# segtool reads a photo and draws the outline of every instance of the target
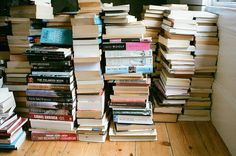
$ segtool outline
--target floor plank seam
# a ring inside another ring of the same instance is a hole
[[[174,152],[172,147],[171,140],[169,135],[169,131],[167,125],[169,123],[165,123],[165,126],[168,138],[170,145],[172,156],[174,156]]]

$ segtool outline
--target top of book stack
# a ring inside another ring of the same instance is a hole
[[[117,38],[141,38],[145,32],[145,27],[143,23],[139,21],[133,16],[129,15],[130,6],[128,5],[110,6],[104,5],[103,7],[104,15],[102,18],[104,19],[104,23],[106,24],[105,28],[106,32],[104,36],[103,37],[104,39]]]
[[[30,0],[32,1],[32,5],[25,5],[15,6],[10,8],[10,16],[12,17],[21,18],[25,18],[42,19],[53,19],[53,7],[51,5],[51,1],[49,0]]]
[[[80,8],[79,13],[89,13],[94,12],[92,13],[97,13],[101,12],[102,8],[101,1],[99,0],[78,0],[78,3]]]

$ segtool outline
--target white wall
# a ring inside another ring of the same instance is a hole
[[[212,121],[217,130],[226,144],[230,151],[232,155],[236,155],[236,10],[224,8],[220,8],[210,7],[208,10],[219,14],[219,18],[218,23],[219,29],[220,47],[218,59],[218,65],[216,77],[213,87],[213,95],[212,116]]]

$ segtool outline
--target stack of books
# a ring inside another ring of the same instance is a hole
[[[103,48],[105,55],[106,66],[105,67],[105,80],[107,80],[113,93],[110,97],[109,107],[112,109],[113,121],[110,125],[109,133],[110,141],[153,141],[157,139],[157,133],[152,118],[152,106],[149,100],[149,87],[151,82],[149,78],[147,78],[142,74],[152,73],[153,69],[153,63],[151,45],[151,38],[141,38],[145,32],[145,27],[141,22],[137,22],[136,18],[128,14],[129,10],[129,5],[122,5],[120,6],[104,6],[103,10],[104,12],[104,20],[106,33],[103,37]]]
[[[41,28],[43,27],[43,23],[41,19],[48,19],[53,18],[53,9],[49,3],[38,4],[38,1],[36,1],[31,5],[19,6],[15,6],[10,8],[10,13],[11,17],[9,19],[12,25],[12,35],[7,36],[10,50],[10,60],[7,64],[6,73],[6,83],[10,90],[14,92],[16,103],[17,105],[16,112],[20,113],[25,115],[28,114],[28,109],[26,105],[26,97],[25,92],[27,88],[27,83],[26,76],[31,72],[31,67],[28,61],[26,56],[24,54],[27,48],[29,48],[35,44],[39,44],[39,41],[41,33]]]
[[[27,105],[29,106],[29,110],[31,138],[33,140],[61,140],[65,141],[77,140],[76,130],[74,128],[74,123],[76,119],[76,93],[73,68],[72,63],[72,52],[71,48],[72,44],[72,32],[70,29],[56,28],[42,28],[42,35],[40,40],[41,46],[36,46],[32,47],[25,52],[33,69],[27,78],[28,85],[26,93],[27,95]]]
[[[11,31],[10,30],[10,25],[8,21],[8,17],[6,16],[1,16],[1,13],[0,16],[0,60],[9,60],[9,49],[7,39],[7,35],[10,35]]]
[[[163,20],[163,18],[164,10],[168,10],[168,7],[153,5],[149,5],[147,6],[143,6],[143,11],[142,15],[143,19],[146,29],[145,37],[152,37],[152,41],[151,48],[153,52],[153,60],[154,60],[153,64],[154,72],[151,77],[155,77],[159,76],[160,72],[161,65],[160,64],[160,53],[158,53],[158,37],[161,31],[161,27]]]
[[[14,108],[15,110],[16,105],[13,94],[12,92],[9,92],[8,88],[2,88],[3,79],[1,77],[0,80],[0,127],[0,149],[18,149],[24,141],[26,138],[26,133],[22,128],[22,126],[26,123],[28,119],[26,118],[22,118],[18,116],[14,113]]]
[[[82,141],[95,142],[105,142],[107,134],[108,122],[108,115],[105,111],[105,92],[103,91],[104,85],[103,74],[102,76],[100,61],[101,63],[101,51],[100,47],[101,43],[102,27],[102,22],[98,13],[101,12],[101,2],[97,0],[89,2],[82,0],[78,0],[80,8],[79,13],[71,20],[72,24],[73,32],[73,39],[74,61],[75,75],[77,86],[77,96],[78,100],[77,113],[77,122],[79,126],[77,130],[78,136],[78,140]]]
[[[216,23],[217,23],[218,16],[211,13],[197,11],[193,13],[197,23],[197,31],[195,39],[195,44],[196,48],[195,55],[195,73],[192,78],[190,92],[190,98],[185,106],[184,115],[180,116],[180,120],[186,120],[209,121],[210,119],[211,99],[213,80],[214,82],[214,73],[216,72],[217,66],[216,66],[218,54],[219,46],[217,27]]]
[[[160,107],[166,107],[165,112],[157,111],[154,112],[154,116],[156,115],[161,118],[155,117],[156,121],[169,122],[176,122],[177,120],[178,114],[181,114],[181,109],[186,103],[186,101],[189,97],[190,82],[190,78],[194,73],[195,67],[194,62],[194,58],[192,52],[195,51],[195,47],[190,44],[194,39],[194,35],[196,32],[196,23],[193,19],[193,15],[192,12],[184,10],[165,10],[164,17],[162,27],[163,31],[159,37],[160,48],[162,69],[161,68],[160,79],[155,79],[155,85],[154,90],[157,90],[153,97],[157,100],[153,103],[156,103],[154,110],[160,110],[159,106]],[[168,109],[169,105],[171,107]]]

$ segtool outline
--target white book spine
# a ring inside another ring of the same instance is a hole
[[[121,58],[123,59],[119,58],[110,58],[106,59],[106,65],[109,66],[117,66],[121,65],[126,66],[137,66],[152,65],[153,63],[153,58],[151,57],[144,57],[140,58]]]
[[[132,51],[118,50],[120,51],[116,50],[118,51],[105,51],[105,57],[108,58],[113,58],[128,57],[151,57],[152,55],[152,50],[142,51]]]

